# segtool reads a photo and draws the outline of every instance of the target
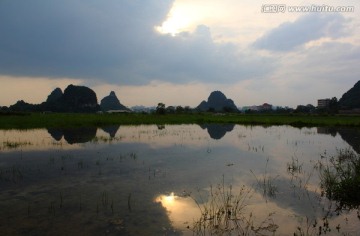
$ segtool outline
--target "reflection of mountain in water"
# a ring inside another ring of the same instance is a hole
[[[337,132],[341,137],[344,141],[346,141],[359,155],[360,153],[360,129],[352,128],[318,128],[318,133],[325,134],[331,134],[332,136],[336,136]]]
[[[232,131],[235,125],[233,124],[220,125],[218,124],[204,124],[199,126],[203,129],[207,129],[207,130],[209,134],[212,139],[216,139],[218,140],[225,136],[226,133]]]
[[[359,154],[360,154],[360,130],[358,129],[352,129],[348,128],[346,129],[339,129],[338,132],[339,134],[342,138],[344,140]]]
[[[120,126],[118,125],[113,125],[115,126],[111,126],[101,127],[102,130],[110,135],[111,138],[114,138]]]
[[[65,128],[61,129],[53,128],[48,128],[47,130],[50,135],[56,140],[59,141],[63,137],[69,144],[82,143],[88,142],[92,140],[96,135],[97,128],[95,127],[79,127],[77,128]]]
[[[53,138],[57,141],[60,141],[62,139],[63,135],[63,131],[59,129],[55,128],[48,128],[47,130],[48,132],[52,137]]]

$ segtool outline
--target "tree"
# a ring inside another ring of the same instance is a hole
[[[311,113],[315,112],[316,108],[312,105],[310,104],[305,105],[307,106],[303,105],[298,105],[295,111],[297,113]]]
[[[174,114],[176,110],[177,109],[173,106],[168,106],[166,109],[166,113]]]
[[[176,113],[182,113],[186,110],[181,106],[177,106],[176,109]]]
[[[158,103],[157,107],[156,108],[156,113],[159,114],[165,114],[166,112],[165,104],[163,103]]]
[[[185,106],[184,111],[187,113],[191,112],[191,110],[190,106]]]
[[[338,101],[336,97],[333,97],[330,101],[329,108],[329,112],[332,113],[337,113],[338,111]]]

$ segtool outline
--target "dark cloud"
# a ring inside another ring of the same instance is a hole
[[[253,45],[255,48],[276,51],[289,51],[297,47],[305,44],[311,41],[319,39],[324,37],[337,38],[341,37],[347,34],[346,25],[347,21],[341,14],[327,14],[313,13],[302,16],[294,22],[288,22],[284,23],[270,31],[255,41]]]
[[[166,37],[161,37],[153,41],[157,44],[152,47],[153,51],[149,55],[148,62],[153,61],[159,62],[157,69],[154,76],[161,71],[162,76],[169,78],[174,82],[181,80],[190,81],[203,80],[201,81],[225,83],[237,81],[243,79],[252,78],[264,75],[270,71],[273,66],[273,64],[269,58],[255,56],[251,53],[239,52],[237,46],[229,43],[225,44],[214,43],[211,38],[211,34],[209,28],[203,25],[199,25],[194,33],[190,34],[186,33],[175,38],[170,36]]]
[[[40,76],[64,76],[90,78],[96,78],[114,75],[116,67],[126,66],[129,60],[141,54],[141,47],[149,34],[153,34],[153,26],[161,23],[171,6],[171,1],[138,1],[130,0],[124,1],[66,0],[62,1],[50,0],[37,0],[31,1],[9,0],[0,2],[0,73]]]
[[[235,81],[245,78],[262,76],[269,72],[273,66],[270,59],[254,56],[249,53],[240,53],[233,44],[217,44],[212,41],[210,29],[205,26],[199,26],[194,33],[183,33],[176,37],[168,35],[161,35],[154,30],[155,25],[160,25],[166,17],[172,4],[171,0],[164,1],[152,0],[143,1],[137,0],[126,0],[122,1],[110,0],[106,1],[88,0],[34,0],[30,1],[10,0],[0,1],[0,74],[7,75],[23,76],[66,77],[97,80],[109,83],[130,84],[145,84],[152,80],[162,80],[172,82],[183,82],[196,81],[219,82]]]

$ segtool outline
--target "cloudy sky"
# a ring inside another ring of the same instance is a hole
[[[170,105],[195,106],[208,97],[211,91],[220,90],[238,106],[257,105],[267,102],[275,105],[295,107],[299,104],[316,104],[318,98],[340,97],[360,79],[360,2],[356,0],[324,0],[302,1],[276,0],[275,4],[286,4],[285,11],[277,13],[269,13],[269,1],[239,0],[83,0],[0,0],[0,106],[8,106],[21,99],[31,103],[39,103],[45,100],[51,91],[57,87],[64,89],[69,84],[83,85],[92,88],[97,94],[99,101],[113,90],[124,105],[129,106],[140,105],[153,106],[160,102]],[[353,7],[353,12],[290,12],[289,7],[295,6],[306,7],[315,5],[334,7],[348,6]]]

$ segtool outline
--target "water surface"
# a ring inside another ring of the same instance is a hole
[[[193,225],[201,216],[201,209],[211,198],[211,192],[219,186],[232,191],[233,195],[239,194],[241,189],[246,189],[244,217],[252,219],[254,225],[272,225],[276,235],[291,235],[300,228],[303,232],[332,234],[345,233],[355,235],[360,229],[358,209],[336,211],[336,203],[328,200],[320,186],[319,163],[325,163],[341,149],[359,152],[360,132],[355,129],[307,128],[300,129],[287,126],[270,126],[212,125],[118,126],[97,128],[16,130],[0,130],[0,235],[193,235]]]

